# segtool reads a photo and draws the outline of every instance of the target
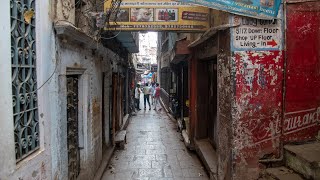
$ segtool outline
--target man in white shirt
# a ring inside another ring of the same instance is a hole
[[[148,84],[149,83],[146,83],[144,89],[143,87],[144,99],[144,108],[146,111],[146,101],[147,101],[149,106],[149,110],[151,110],[150,99],[151,89]]]
[[[135,89],[135,98],[136,108],[137,110],[141,110],[140,107],[140,95],[141,91],[140,86],[138,83]]]

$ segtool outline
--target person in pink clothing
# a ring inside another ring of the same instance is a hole
[[[159,110],[161,110],[160,99],[160,93],[161,89],[158,82],[157,84],[156,82],[156,87],[154,93],[154,97],[155,103],[154,101],[155,106],[154,104],[154,110],[157,110],[158,103],[160,107],[159,106]]]

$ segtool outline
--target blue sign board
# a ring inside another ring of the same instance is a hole
[[[214,9],[225,11],[239,15],[252,17],[260,19],[275,19],[277,16],[280,4],[281,4],[281,0],[179,0],[177,1],[190,3],[208,7]]]

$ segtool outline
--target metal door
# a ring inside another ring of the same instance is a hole
[[[73,76],[67,76],[67,137],[68,159],[68,178],[71,180],[77,179],[78,176],[80,172],[80,157],[79,148],[78,127],[78,76],[77,76],[71,75]]]

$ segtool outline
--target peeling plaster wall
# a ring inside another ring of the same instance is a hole
[[[110,146],[110,130],[111,114],[110,116],[111,111],[110,107],[112,106],[111,96],[112,90],[111,85],[112,87],[112,70],[111,63],[110,65],[111,60],[104,58],[102,62],[103,72],[105,73],[104,82],[104,91],[104,100],[103,98],[104,104],[104,110],[103,108],[104,114],[104,122],[105,120],[104,126],[105,142],[106,146]]]
[[[68,155],[67,152],[67,136],[66,107],[67,103],[66,86],[66,76],[68,73],[68,68],[80,69],[83,73],[79,77],[79,99],[82,115],[81,119],[83,135],[78,135],[83,138],[83,149],[80,150],[81,168],[80,177],[87,179],[92,179],[101,162],[102,156],[102,73],[103,69],[102,62],[103,58],[100,57],[93,54],[91,50],[87,50],[77,46],[78,45],[71,45],[65,42],[59,41],[60,46],[59,49],[59,57],[61,61],[59,68],[59,78],[60,82],[59,87],[60,115],[61,113],[60,125],[61,129],[59,134],[60,138],[60,146],[61,160],[60,169],[62,170],[60,179],[67,178]]]
[[[0,1],[0,12],[2,19],[0,28],[2,33],[1,34],[0,50],[2,59],[0,64],[1,78],[2,85],[0,89],[1,95],[0,110],[1,114],[0,123],[1,128],[0,135],[0,180],[21,179],[52,179],[51,168],[51,137],[52,128],[51,130],[52,121],[54,121],[52,109],[53,109],[53,105],[48,102],[55,91],[50,88],[55,82],[54,78],[49,81],[37,92],[38,96],[38,104],[40,137],[40,149],[36,151],[18,163],[16,163],[14,137],[13,116],[12,107],[11,72],[10,27],[10,1]],[[52,26],[50,19],[50,5],[49,1],[35,1],[36,5],[35,13],[36,19],[36,43],[37,51],[36,55],[37,63],[37,79],[38,87],[44,83],[50,76],[54,72],[56,61],[54,53],[54,42]]]
[[[38,86],[42,85],[47,80],[51,77],[49,81],[38,91],[38,103],[40,131],[40,149],[20,162],[16,163],[14,148],[14,132],[12,112],[11,71],[11,63],[10,36],[10,2],[5,1],[1,1],[0,12],[4,20],[0,27],[2,31],[1,38],[0,48],[2,56],[5,60],[0,63],[1,76],[3,84],[0,89],[2,101],[0,103],[2,117],[0,122],[2,130],[0,132],[0,180],[13,179],[48,179],[61,180],[68,179],[67,133],[66,109],[66,81],[67,67],[78,69],[82,74],[79,82],[80,90],[79,97],[81,109],[81,127],[84,132],[80,135],[82,149],[80,154],[81,158],[81,170],[80,179],[92,179],[101,162],[102,154],[102,72],[120,71],[117,62],[122,60],[118,55],[107,49],[103,58],[97,55],[92,51],[68,42],[66,40],[60,41],[55,35],[52,21],[55,18],[64,19],[59,16],[65,16],[62,11],[56,12],[56,8],[61,9],[61,2],[45,0],[36,1],[36,18],[37,74]],[[68,15],[69,20],[74,19],[74,13],[65,11]]]
[[[232,54],[231,58],[232,64],[232,80],[233,97],[231,106],[232,110],[232,120],[233,138],[232,142],[233,170],[233,179],[240,180],[244,179],[253,180],[259,178],[260,168],[259,159],[272,159],[279,158],[281,149],[281,144],[280,140],[283,111],[283,73],[284,69],[283,32],[283,20],[282,22],[283,12],[281,7],[278,15],[280,19],[274,21],[262,20],[252,18],[237,16],[233,16],[229,19],[231,24],[239,24],[239,26],[230,29]]]
[[[232,67],[231,54],[229,46],[230,40],[229,31],[219,32],[219,53],[217,57],[217,61],[218,70],[217,68],[218,92],[218,121],[217,126],[218,142],[217,146],[218,164],[218,179],[220,180],[231,179],[232,171],[232,127],[231,106],[233,93],[234,89],[232,87]]]
[[[80,159],[80,172],[79,179],[93,179],[95,174],[101,163],[103,153],[102,148],[103,143],[102,132],[104,130],[107,138],[105,142],[108,146],[109,140],[108,136],[109,132],[109,112],[110,104],[108,104],[111,93],[111,88],[112,72],[122,72],[123,70],[119,62],[124,62],[124,60],[107,48],[102,57],[90,49],[86,49],[65,39],[62,40],[57,37],[57,56],[59,63],[57,76],[58,82],[55,88],[58,93],[57,98],[57,105],[56,112],[59,116],[56,125],[58,128],[55,133],[54,140],[58,144],[52,148],[55,153],[52,160],[54,164],[53,171],[54,176],[58,179],[68,179],[68,163],[67,140],[67,91],[66,87],[68,74],[79,74],[79,80],[79,135]],[[103,88],[105,88],[105,118],[105,127],[102,127],[102,113],[103,109],[102,104],[103,99],[102,94]],[[105,72],[105,87],[103,87],[103,72]]]
[[[281,47],[282,42],[276,39],[284,40],[284,35],[281,39],[281,34],[268,34],[274,38],[274,43],[271,38],[268,45],[279,47],[274,50],[265,50],[259,45],[260,49],[256,50],[252,47],[245,50],[234,50],[232,56],[233,66],[232,70],[234,85],[234,99],[232,105],[232,114],[234,134],[233,147],[234,168],[233,179],[257,179],[260,168],[263,167],[258,164],[259,159],[275,159],[280,157],[282,145],[289,142],[303,142],[309,140],[314,140],[320,129],[319,122],[320,116],[319,71],[320,67],[319,58],[319,20],[320,14],[319,10],[320,2],[305,2],[297,4],[287,4],[286,9],[287,23],[286,40],[287,51],[283,51]],[[283,28],[270,24],[270,29]],[[238,42],[237,46],[246,44]],[[286,55],[286,63],[284,58]]]
[[[258,160],[262,158],[274,158],[278,157],[280,142],[279,138],[281,133],[281,116],[282,112],[283,62],[283,53],[280,51],[234,51],[232,57],[233,67],[232,71],[234,84],[234,99],[232,105],[233,129],[234,133],[233,146],[233,155],[235,167],[234,179],[254,179],[258,178],[259,168]]]

